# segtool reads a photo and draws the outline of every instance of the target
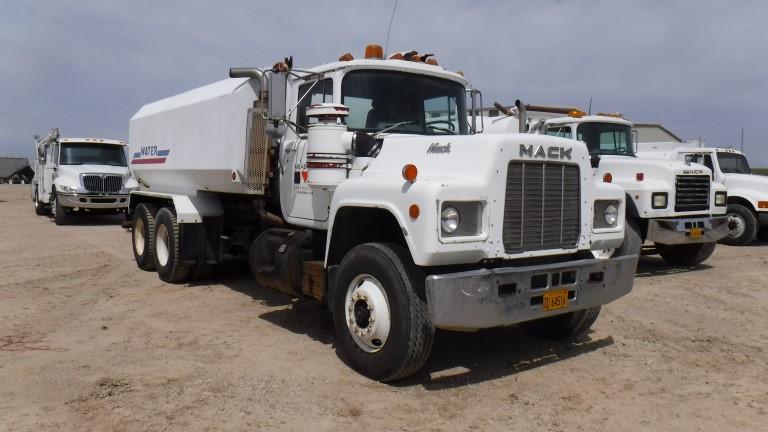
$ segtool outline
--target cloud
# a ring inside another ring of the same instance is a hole
[[[768,69],[763,24],[768,18],[768,3],[757,1],[722,2],[597,0],[593,1],[454,1],[400,0],[392,27],[390,49],[433,52],[445,68],[463,71],[475,87],[483,91],[486,106],[497,100],[508,103],[520,98],[531,103],[586,106],[592,96],[594,110],[620,111],[637,122],[660,122],[683,137],[703,137],[714,145],[734,145],[740,129],[745,128],[746,148],[757,165],[768,166],[768,128],[761,119]],[[64,134],[127,138],[128,119],[142,104],[224,78],[230,66],[265,66],[284,56],[293,55],[297,65],[306,67],[331,61],[348,51],[360,57],[366,43],[384,43],[394,1],[305,1],[283,2],[233,1],[95,1],[42,2],[13,0],[0,3],[0,120],[0,154],[31,154],[31,136],[59,126]]]

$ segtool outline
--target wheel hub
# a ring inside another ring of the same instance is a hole
[[[347,326],[352,338],[361,350],[371,353],[376,352],[383,348],[389,336],[391,324],[390,310],[387,296],[382,286],[377,279],[369,275],[359,275],[350,284],[348,288],[345,303],[345,311]]]
[[[159,264],[164,267],[166,266],[169,260],[169,236],[168,231],[165,225],[160,224],[156,230],[156,254]]]
[[[728,219],[729,237],[734,238],[739,238],[744,234],[746,227],[745,220],[744,222],[743,218],[736,214],[729,214]]]
[[[134,231],[134,246],[137,254],[140,256],[144,254],[145,242],[145,226],[143,218],[138,218],[135,222]]]

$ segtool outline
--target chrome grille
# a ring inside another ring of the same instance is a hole
[[[698,175],[677,175],[676,181],[675,211],[681,212],[698,211],[704,211],[709,209],[710,183],[710,177]]]
[[[118,193],[122,188],[122,176],[116,175],[88,174],[82,176],[84,186],[87,192],[98,193]]]
[[[580,223],[580,181],[578,165],[570,164],[538,162],[513,162],[508,165],[503,227],[503,243],[507,253],[560,248],[574,248],[578,242]]]
[[[249,109],[248,113],[247,134],[247,154],[245,172],[246,170],[245,182],[249,190],[263,194],[267,185],[268,162],[269,146],[270,142],[266,133],[267,121],[264,117],[261,112],[255,109]]]

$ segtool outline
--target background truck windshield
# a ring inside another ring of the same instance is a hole
[[[127,166],[126,161],[125,154],[122,146],[111,145],[93,144],[63,143],[61,147],[60,156],[60,165],[82,165],[86,164],[120,166]]]
[[[721,172],[728,173],[751,174],[751,170],[745,156],[741,154],[721,152],[717,152],[717,157]]]
[[[577,129],[577,140],[585,142],[587,144],[590,154],[621,155],[633,156],[632,134],[630,126],[626,125],[611,123],[590,122],[580,124]]]
[[[400,125],[388,131],[394,133],[410,133],[432,135],[459,134],[463,135],[468,133],[464,87],[458,83],[439,78],[399,72],[367,70],[359,70],[348,73],[344,78],[342,84],[342,103],[350,108],[350,114],[347,120],[348,130],[371,132],[380,130],[399,123]]]

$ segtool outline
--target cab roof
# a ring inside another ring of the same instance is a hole
[[[442,78],[451,80],[461,84],[466,87],[469,83],[462,75],[456,72],[449,71],[440,66],[419,62],[395,59],[355,59],[346,61],[337,61],[304,70],[315,73],[326,73],[344,69],[368,69],[389,70],[407,72],[435,76]]]
[[[611,116],[590,115],[579,117],[574,117],[568,116],[558,117],[546,120],[547,124],[560,124],[583,123],[593,122],[610,123],[626,125],[632,127],[633,123],[623,118]]]
[[[68,143],[91,144],[105,144],[125,146],[127,144],[121,140],[108,139],[96,138],[60,138],[58,141],[62,143]]]

